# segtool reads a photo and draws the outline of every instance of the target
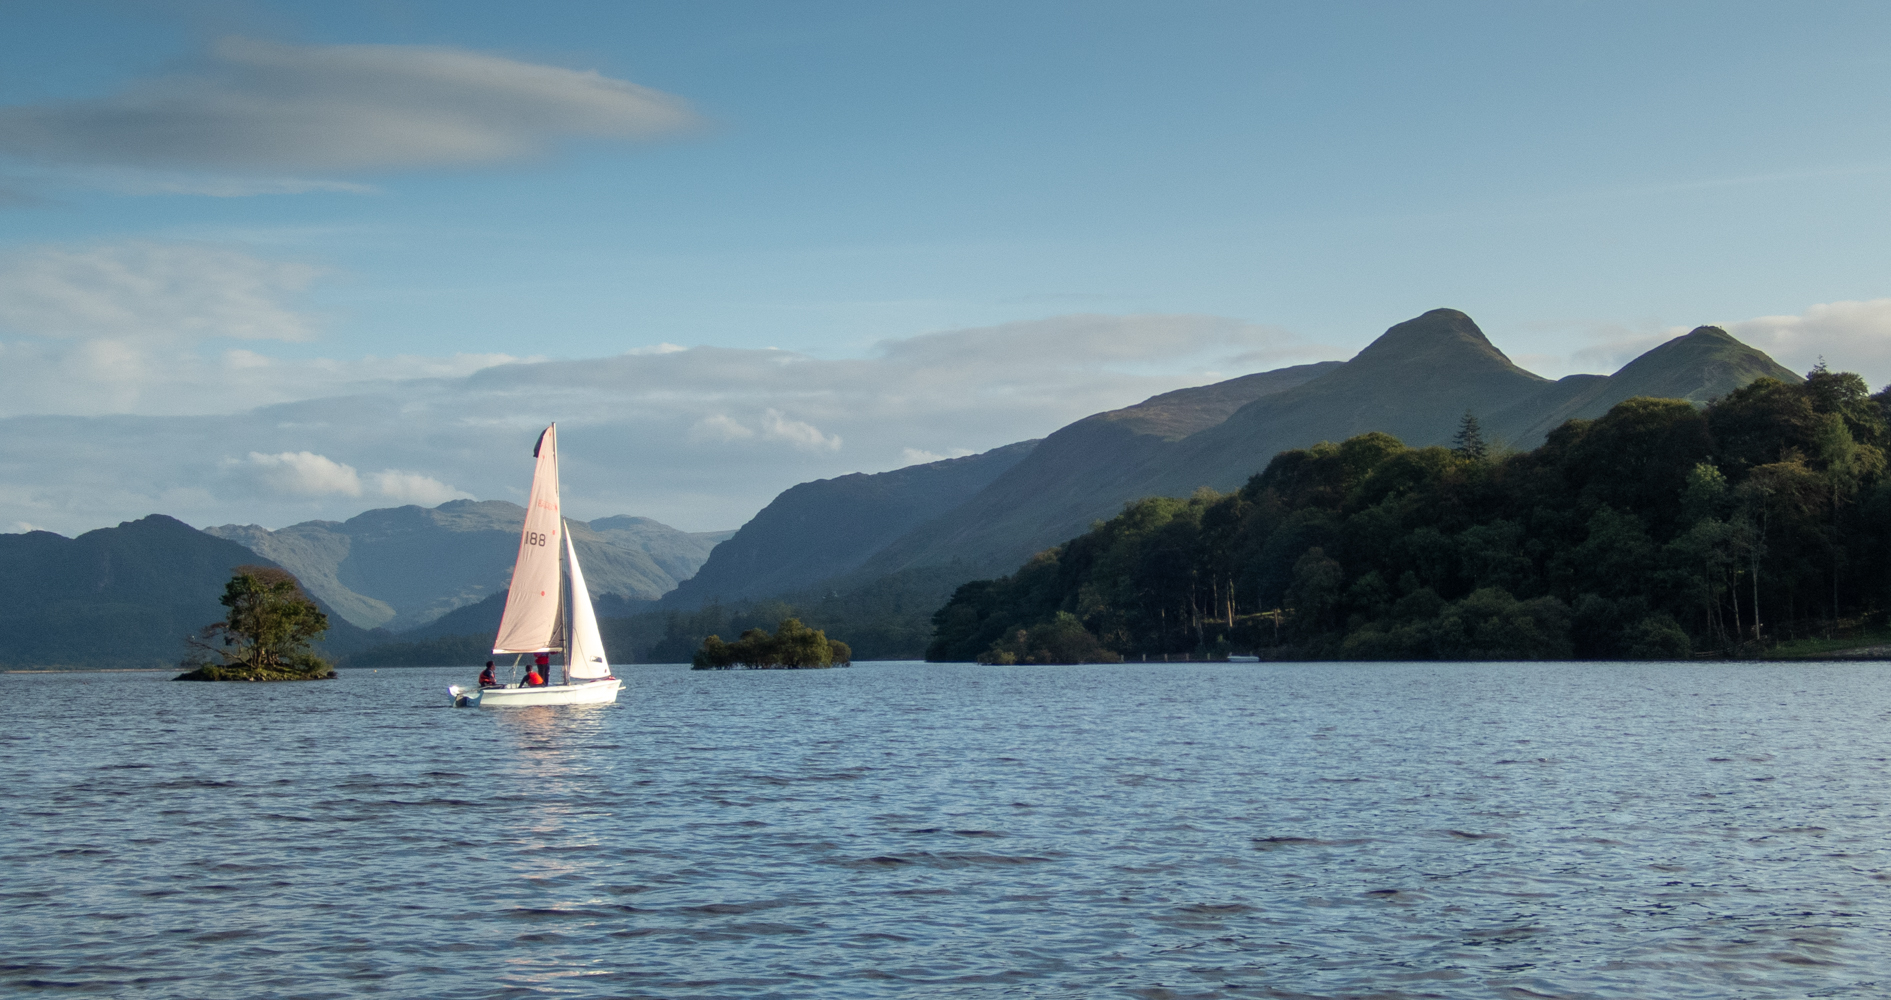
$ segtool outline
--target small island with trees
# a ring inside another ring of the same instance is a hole
[[[749,628],[733,643],[726,642],[717,635],[708,636],[692,658],[692,669],[732,669],[739,666],[750,669],[816,669],[850,664],[852,652],[847,643],[827,638],[822,630],[808,628],[797,618],[790,617],[781,621],[772,636],[763,628]]]
[[[316,654],[309,645],[328,631],[328,618],[303,591],[293,575],[279,568],[248,565],[236,567],[220,601],[228,610],[226,617],[203,628],[198,634],[186,640],[193,653],[181,665],[189,669],[174,680],[203,681],[281,681],[334,679],[337,675],[331,663]]]

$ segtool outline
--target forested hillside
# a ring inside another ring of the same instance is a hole
[[[1051,435],[1033,454],[950,514],[920,526],[864,563],[863,573],[880,573],[957,561],[988,576],[1015,566],[1031,554],[1070,538],[1143,496],[1189,497],[1200,485],[1233,491],[1281,451],[1378,431],[1414,446],[1447,444],[1466,410],[1478,415],[1487,432],[1521,447],[1534,447],[1567,418],[1600,416],[1616,403],[1639,395],[1707,402],[1765,375],[1793,383],[1799,377],[1716,327],[1702,327],[1649,351],[1611,376],[1577,375],[1553,382],[1519,367],[1491,342],[1469,316],[1455,309],[1436,309],[1394,326],[1345,363],[1302,366],[1152,398],[1139,406],[1082,420]],[[1224,408],[1183,404],[1202,395],[1237,404]],[[1187,419],[1148,417],[1182,410]]]
[[[1144,499],[1087,533],[1035,557],[1010,577],[966,583],[937,614],[929,659],[1034,662],[1247,651],[1270,657],[1363,659],[1668,657],[1753,652],[1766,643],[1883,612],[1891,591],[1891,485],[1884,473],[1890,389],[1870,398],[1859,376],[1818,369],[1801,384],[1763,377],[1701,409],[1681,399],[1632,398],[1597,419],[1563,422],[1535,451],[1494,455],[1470,421],[1454,447],[1409,448],[1383,432],[1281,453],[1235,493]]]

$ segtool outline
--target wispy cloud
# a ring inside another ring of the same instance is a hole
[[[323,455],[303,451],[272,454],[250,452],[245,463],[230,461],[230,465],[245,465],[266,488],[287,495],[297,497],[318,497],[332,494],[353,497],[362,495],[362,484],[355,468],[332,460]]]
[[[1844,301],[1815,305],[1799,315],[1766,316],[1725,324],[1731,334],[1764,350],[1789,367],[1804,373],[1824,357],[1833,368],[1855,371],[1865,376],[1875,390],[1891,382],[1891,298],[1862,301]]]
[[[1738,339],[1766,353],[1791,370],[1804,373],[1824,358],[1832,368],[1860,373],[1875,390],[1891,382],[1891,299],[1818,303],[1799,313],[1730,320],[1711,318],[1686,326],[1595,324],[1558,338],[1570,348],[1562,352],[1521,353],[1515,357],[1519,364],[1549,376],[1575,372],[1612,373],[1645,352],[1689,331],[1696,325],[1718,325]]]
[[[452,499],[471,498],[471,494],[426,475],[389,469],[375,474],[372,479],[377,492],[383,497],[400,504],[418,504],[424,506],[434,506]]]
[[[842,441],[838,435],[825,434],[811,423],[787,418],[779,410],[767,409],[762,417],[763,437],[767,440],[784,442],[794,447],[812,451],[840,451]]]
[[[590,70],[536,64],[455,48],[384,45],[297,46],[242,38],[224,38],[191,71],[134,82],[120,93],[102,98],[0,108],[0,153],[24,162],[78,165],[96,172],[69,178],[122,189],[233,195],[365,188],[314,176],[495,163],[543,156],[565,139],[649,140],[691,130],[699,121],[682,99]]]
[[[89,415],[114,413],[175,414],[230,413],[265,404],[359,390],[361,386],[411,378],[459,376],[515,358],[497,354],[331,360],[275,358],[256,349],[270,342],[305,342],[319,338],[322,319],[300,305],[304,291],[324,272],[314,264],[264,259],[240,249],[207,244],[133,243],[90,247],[36,247],[0,254],[0,416],[23,413]]]
[[[311,318],[284,305],[283,300],[305,289],[321,271],[307,264],[263,260],[232,249],[195,245],[131,243],[82,249],[44,247],[0,256],[0,331],[46,338],[98,339],[130,336],[176,343],[209,337],[295,341],[313,339]]]

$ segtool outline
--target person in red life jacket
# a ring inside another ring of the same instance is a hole
[[[534,673],[540,678],[533,683],[539,685],[547,684],[551,675],[549,653],[536,653],[534,664]]]
[[[546,682],[537,665],[535,663],[530,669],[525,677],[522,685],[527,687],[544,685]]]
[[[494,661],[487,661],[484,669],[479,678],[478,685],[482,688],[496,687],[499,686],[495,676]]]

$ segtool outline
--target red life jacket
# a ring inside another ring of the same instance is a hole
[[[528,686],[540,686],[546,683],[535,666],[525,677],[525,684]]]

